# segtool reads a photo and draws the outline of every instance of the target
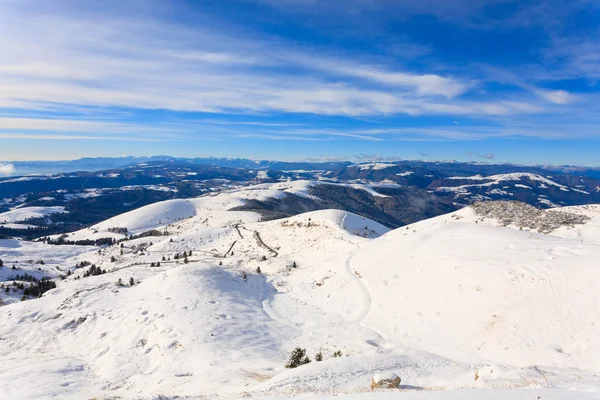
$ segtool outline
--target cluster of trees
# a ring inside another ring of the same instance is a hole
[[[66,240],[66,235],[62,235],[55,239],[51,239],[47,237],[43,238],[42,241],[48,244],[59,245],[70,245],[93,246],[108,246],[118,243],[114,238],[101,238],[93,240],[89,239],[73,241]]]
[[[92,264],[90,268],[86,271],[84,273],[83,277],[94,276],[104,274],[106,273],[106,270],[104,270],[98,267],[95,266],[97,265]]]
[[[22,275],[18,274],[10,277],[6,280],[18,281],[35,282],[36,282],[40,279],[26,273]],[[44,279],[49,279],[47,278],[41,278]]]
[[[192,256],[192,251],[190,250],[189,252],[177,253],[174,255],[174,259],[177,260],[181,258],[185,258],[189,256]]]
[[[154,229],[141,233],[137,235],[133,235],[129,237],[129,240],[147,237],[164,236],[169,235],[165,232],[164,232]]]
[[[290,357],[288,363],[284,366],[287,368],[296,368],[303,365],[307,364],[311,362],[311,360],[306,353],[306,349],[298,347],[291,352]],[[322,352],[318,352],[315,356],[315,361],[319,362],[323,360]],[[333,353],[333,358],[337,358],[342,356],[342,352],[339,350]]]
[[[55,281],[54,281],[47,277],[43,277],[40,279],[26,273],[25,274],[12,276],[6,280],[13,280],[12,286],[14,287],[13,291],[19,289],[23,291],[23,301],[27,296],[34,297],[40,297],[46,292],[57,287]],[[11,288],[3,286],[5,293],[9,293]],[[30,282],[27,284],[22,281]]]
[[[35,283],[29,284],[29,286],[24,288],[23,295],[26,296],[36,297],[40,297],[46,292],[57,287],[55,281],[51,280],[47,278],[43,278]]]
[[[133,286],[135,285],[135,281],[133,277],[130,277],[129,282],[129,286]],[[123,283],[121,278],[119,278],[117,284],[119,286],[126,286]]]
[[[90,266],[91,264],[91,262],[87,261],[83,261],[81,262],[76,264],[76,268],[83,268],[87,266]]]
[[[127,235],[128,231],[129,230],[125,227],[112,227],[107,229],[108,231],[109,232],[119,234]]]

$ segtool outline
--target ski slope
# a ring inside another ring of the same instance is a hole
[[[548,234],[500,226],[497,220],[479,217],[469,208],[391,231],[376,222],[342,210],[322,210],[264,223],[256,213],[230,210],[248,199],[264,199],[300,192],[307,194],[307,181],[259,185],[213,196],[159,203],[114,218],[71,236],[88,237],[112,227],[126,227],[130,233],[159,228],[164,236],[136,238],[108,247],[55,246],[13,240],[0,242],[0,258],[15,259],[25,271],[36,271],[38,258],[49,260],[38,273],[53,276],[72,273],[41,298],[19,302],[19,293],[9,294],[8,306],[0,307],[0,392],[8,398],[30,399],[131,398],[238,398],[281,399],[301,395],[310,400],[337,398],[362,400],[381,399],[600,399],[600,289],[599,248],[600,206],[568,208],[591,217],[585,224],[560,228]],[[393,371],[402,378],[401,390],[369,391],[372,376]],[[305,348],[311,360],[320,351],[325,359],[293,369],[283,368],[294,347]],[[94,264],[108,273],[83,278],[84,269],[74,267],[83,260]],[[332,357],[339,350],[343,357]]]

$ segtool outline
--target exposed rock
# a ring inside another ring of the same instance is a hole
[[[372,379],[371,385],[371,389],[395,389],[399,388],[401,381],[400,377],[399,377],[394,373],[388,372],[390,373],[383,373],[375,375]]]
[[[544,233],[549,233],[562,226],[572,226],[578,224],[583,224],[590,218],[586,216],[565,211],[539,209],[525,203],[514,201],[488,201],[484,202],[478,202],[471,205],[476,215],[488,218],[492,218],[498,220],[502,226],[508,226],[513,225],[519,228],[529,228]]]

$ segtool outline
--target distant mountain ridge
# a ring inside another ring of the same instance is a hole
[[[0,161],[0,164],[10,164],[14,166],[16,171],[15,176],[34,174],[50,174],[81,171],[93,172],[103,170],[122,168],[142,163],[163,162],[170,162],[182,164],[194,164],[247,169],[267,169],[287,171],[292,170],[316,170],[331,171],[353,165],[371,164],[373,162],[361,163],[346,161],[333,161],[329,162],[309,161],[293,161],[259,160],[243,158],[209,157],[175,157],[163,155],[153,156],[99,157],[95,158],[89,157],[73,160],[43,161]],[[454,161],[414,160],[398,160],[384,163],[409,168],[423,168],[431,171],[444,173],[448,175],[491,174],[518,172],[528,172],[542,174],[547,172],[587,176],[600,179],[600,167],[594,167],[563,165],[524,165],[505,163],[463,162]]]
[[[313,198],[292,196],[261,201],[251,199],[239,209],[259,212],[266,220],[287,217],[308,211],[337,208],[363,215],[391,228],[405,225],[422,219],[436,216],[482,200],[516,200],[541,208],[547,208],[600,203],[600,180],[589,176],[577,176],[575,168],[566,173],[542,167],[525,167],[513,165],[474,163],[409,161],[355,164],[347,163],[295,163],[216,158],[179,160],[171,157],[161,160],[154,158],[133,162],[127,166],[96,171],[69,172],[56,174],[0,178],[0,236],[36,237],[75,230],[152,203],[175,199],[184,199],[244,188],[249,185],[303,180],[322,183],[310,190],[309,194],[322,199],[317,202]],[[2,213],[27,207],[63,207],[68,212],[30,220],[3,222]],[[356,185],[368,186],[369,192],[354,189]]]

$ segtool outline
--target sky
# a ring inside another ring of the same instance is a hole
[[[166,155],[188,157],[237,157],[285,160],[384,160],[407,159],[475,161],[600,166],[600,1],[590,0],[327,0],[125,0],[0,0],[0,160],[55,160],[85,157]]]

